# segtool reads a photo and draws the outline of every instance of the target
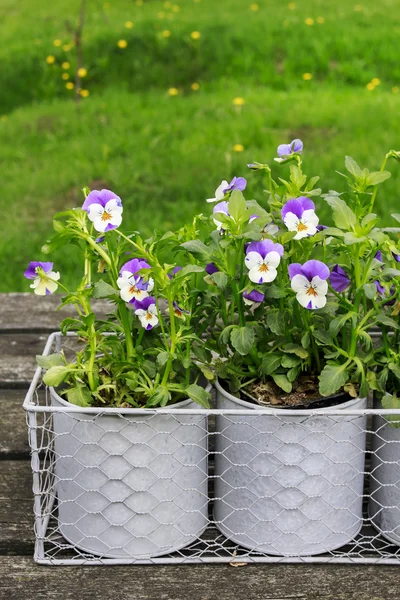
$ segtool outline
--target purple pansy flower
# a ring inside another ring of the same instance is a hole
[[[94,227],[97,231],[102,233],[119,227],[122,221],[122,213],[123,211],[121,199],[111,191],[103,188],[101,191],[95,190],[91,191],[86,198],[82,206],[82,209],[87,211],[89,219],[93,222]]]
[[[342,292],[346,290],[350,286],[351,282],[345,271],[337,264],[332,268],[330,276],[330,283],[332,288],[337,292]]]
[[[120,289],[120,297],[126,302],[134,304],[143,300],[148,297],[154,286],[154,282],[152,278],[149,278],[147,282],[138,274],[141,269],[147,269],[151,267],[145,260],[134,258],[126,263],[121,267],[117,284]]]
[[[243,299],[245,304],[250,306],[254,304],[255,303],[260,303],[264,301],[265,296],[263,293],[256,290],[252,290],[252,291],[248,293],[246,292],[243,293]]]
[[[212,263],[208,263],[205,268],[206,273],[210,275],[211,275],[219,271],[219,270],[213,262]]]
[[[328,228],[327,226],[320,224],[316,226],[316,228],[318,232],[322,231]]]
[[[147,330],[150,330],[157,325],[159,321],[157,314],[157,310],[154,297],[148,296],[141,301],[136,303],[136,308],[135,313],[139,318],[143,327]]]
[[[180,270],[181,272],[182,268],[181,266],[176,266],[172,271],[172,273],[168,273],[168,278],[171,279],[172,279],[174,275],[176,275]]]
[[[284,204],[281,211],[282,219],[289,231],[295,231],[297,232],[294,239],[297,240],[313,235],[317,232],[317,228],[319,220],[315,212],[315,205],[308,197],[302,196],[298,198],[290,200]]]
[[[245,264],[249,271],[249,279],[255,283],[262,283],[271,282],[277,277],[277,268],[280,262],[281,256],[283,255],[284,249],[282,245],[273,243],[269,238],[268,240],[256,241],[252,242],[247,246],[246,251]]]
[[[185,316],[190,314],[190,312],[182,308],[174,301],[173,303],[174,311],[174,315],[179,318],[184,320]]]
[[[377,280],[374,281],[378,293],[382,295],[384,295],[386,292],[386,290],[384,286]]]
[[[323,308],[326,304],[326,298],[328,287],[327,280],[330,274],[329,269],[325,264],[317,260],[310,260],[303,264],[296,263],[289,265],[288,270],[292,288],[296,293],[296,297],[301,306],[310,309],[314,309]]]
[[[224,199],[226,193],[231,192],[236,189],[242,191],[246,188],[247,182],[245,178],[241,177],[234,177],[230,183],[224,179],[215,191],[215,197],[207,199],[207,202],[211,203],[212,202],[218,202]]]
[[[279,145],[277,149],[277,153],[279,157],[286,157],[290,156],[295,153],[302,153],[303,149],[303,142],[299,139],[295,139],[289,144],[283,144]],[[281,159],[276,159],[279,160]]]
[[[378,261],[382,263],[383,262],[383,258],[382,253],[380,250],[378,250],[375,255],[374,258]]]
[[[53,262],[48,262],[33,261],[29,263],[28,269],[24,272],[24,276],[29,279],[33,279],[33,283],[29,286],[34,290],[35,295],[48,295],[55,292],[58,287],[57,281],[60,279],[60,272],[53,272]]]
[[[400,255],[394,252],[392,252],[393,258],[394,258],[396,262],[400,262]]]

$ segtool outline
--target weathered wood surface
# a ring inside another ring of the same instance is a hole
[[[47,336],[41,333],[57,330],[61,314],[55,312],[57,299],[36,297],[24,294],[0,295],[0,401],[2,411],[0,421],[0,600],[53,599],[118,600],[122,599],[147,600],[214,600],[219,597],[225,600],[346,600],[399,600],[399,574],[398,567],[346,565],[251,565],[235,568],[225,565],[140,566],[92,567],[47,567],[36,565],[32,559],[34,539],[33,529],[32,484],[25,414],[21,407],[24,396],[35,367],[35,355],[42,352]]]

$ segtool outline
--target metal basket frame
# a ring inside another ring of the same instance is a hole
[[[67,413],[72,419],[74,414],[101,415],[112,415],[122,419],[133,416],[172,415],[175,419],[177,411],[172,408],[152,409],[136,409],[132,408],[108,409],[51,406],[49,391],[41,383],[42,370],[38,366],[23,404],[27,419],[33,478],[35,533],[35,545],[34,558],[37,563],[49,565],[154,564],[241,563],[343,563],[400,565],[400,547],[390,542],[373,527],[364,507],[361,531],[349,545],[315,556],[277,556],[246,549],[224,537],[216,528],[213,518],[209,517],[204,535],[184,549],[162,556],[138,558],[130,557],[109,558],[83,551],[61,537],[57,523],[57,497],[55,487],[54,465],[57,459],[54,452],[54,433],[52,429],[54,415]],[[219,409],[181,408],[178,414],[183,415],[204,417],[210,422],[219,416],[229,418],[246,417],[260,417],[266,414],[264,409],[249,410],[245,409],[225,410]],[[371,417],[397,415],[400,421],[400,409],[379,410],[371,408],[360,410],[340,410],[334,408],[323,411],[326,417],[365,417],[369,420],[366,432],[367,438],[372,439]],[[50,335],[42,355],[47,356],[53,351],[59,351],[67,339],[75,335],[63,336],[59,331]],[[303,410],[301,415],[313,417],[318,415],[316,410]],[[299,416],[299,410],[285,410],[285,417]],[[211,426],[205,433],[211,439],[218,434]],[[370,476],[369,468],[364,467],[363,475],[366,485]],[[364,453],[368,463],[374,451],[369,448]],[[268,414],[281,419],[282,412],[278,409]],[[364,505],[369,498],[367,487],[363,494]],[[215,472],[208,475],[209,481],[216,480]],[[214,500],[211,493],[209,500],[210,505]],[[398,465],[400,483],[400,462]],[[400,506],[399,513],[399,531],[400,527]],[[215,451],[207,454],[215,455]]]

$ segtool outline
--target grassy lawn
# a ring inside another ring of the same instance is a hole
[[[322,190],[344,189],[344,180],[334,171],[343,169],[344,154],[351,154],[362,165],[377,170],[387,149],[399,148],[400,68],[398,45],[400,30],[400,6],[393,0],[350,3],[345,0],[288,2],[225,0],[179,0],[175,2],[118,0],[110,2],[89,1],[83,45],[84,64],[88,72],[82,84],[91,93],[76,106],[61,73],[74,74],[75,54],[65,22],[75,23],[80,3],[76,0],[57,0],[51,3],[40,0],[0,0],[0,91],[0,162],[2,177],[1,209],[8,216],[0,240],[0,269],[2,274],[0,291],[23,291],[29,289],[21,274],[30,260],[40,260],[42,243],[52,230],[52,213],[82,203],[81,187],[110,187],[124,199],[125,229],[166,229],[180,225],[195,212],[211,210],[204,200],[212,195],[222,178],[248,174],[248,197],[262,197],[262,186],[258,176],[247,171],[246,164],[251,161],[272,162],[277,144],[299,137],[305,142],[305,170],[308,175],[320,174]],[[378,205],[389,225],[391,210],[399,212],[400,164],[390,163],[393,177],[383,185]],[[74,271],[76,256],[63,253],[52,257],[66,282]],[[319,199],[321,221],[329,222],[329,213]],[[381,81],[372,90],[365,87],[374,77]],[[244,98],[244,106],[233,106],[234,97]],[[117,41],[126,40],[127,48],[118,48]],[[167,93],[172,87],[179,91],[174,97]],[[200,32],[200,39],[190,38],[193,31]],[[47,56],[54,56],[54,64],[46,63]],[[70,62],[68,70],[62,67],[63,62]],[[193,83],[199,83],[198,91],[191,88]],[[54,46],[54,40],[61,40],[61,46]],[[240,143],[244,151],[233,150]]]

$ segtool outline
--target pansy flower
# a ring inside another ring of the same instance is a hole
[[[392,252],[393,257],[396,262],[400,262],[400,254],[398,254],[394,252]]]
[[[60,279],[60,272],[53,272],[53,262],[48,262],[34,261],[30,262],[27,270],[25,271],[24,276],[29,279],[33,279],[33,283],[29,286],[34,290],[35,295],[48,295],[55,292],[58,287],[57,281]]]
[[[206,273],[209,275],[211,275],[219,271],[219,270],[213,262],[212,263],[208,263],[205,268]]]
[[[276,162],[280,163],[284,162],[295,154],[301,154],[303,150],[303,142],[299,139],[294,139],[291,143],[287,144],[282,144],[278,146],[277,151],[278,157],[274,159]]]
[[[191,313],[190,312],[182,308],[174,301],[173,304],[173,312],[176,317],[181,319],[185,319],[185,315],[189,315]]]
[[[260,303],[264,301],[265,296],[263,293],[256,290],[252,290],[251,292],[244,292],[243,295],[243,299],[245,304],[250,306],[256,303]]]
[[[117,228],[121,225],[123,208],[121,199],[111,191],[106,189],[100,191],[96,190],[91,191],[86,198],[82,207],[82,209],[87,211],[89,220],[93,222],[94,228],[99,232],[105,232]]]
[[[329,269],[325,264],[317,260],[310,260],[303,264],[296,263],[289,265],[288,269],[292,288],[296,293],[296,297],[299,303],[304,307],[308,309],[314,309],[323,308],[326,304],[326,298],[328,287],[327,280],[330,274]]]
[[[117,284],[120,290],[120,297],[126,302],[133,303],[140,302],[148,297],[154,286],[154,282],[151,277],[147,282],[138,274],[141,269],[151,268],[150,266],[145,260],[134,258],[126,263],[121,267]]]
[[[146,330],[150,330],[157,325],[159,321],[157,314],[157,310],[154,297],[148,296],[141,301],[136,303],[137,309],[136,307],[135,313],[139,318],[142,325]]]
[[[313,235],[317,232],[317,228],[319,220],[315,212],[315,206],[311,199],[304,196],[298,197],[300,198],[290,200],[284,204],[281,213],[283,221],[289,231],[295,231],[297,232],[293,239],[298,240]]]
[[[218,202],[224,199],[226,193],[231,192],[235,189],[242,191],[246,188],[247,182],[245,178],[241,177],[234,177],[230,183],[224,179],[215,191],[215,197],[207,199],[207,202],[211,203],[214,202]]]
[[[172,271],[171,273],[168,273],[168,277],[169,279],[173,279],[173,278],[178,272],[182,270],[182,267],[180,266],[176,266]]]
[[[346,290],[350,286],[351,282],[345,271],[337,264],[332,268],[330,276],[330,283],[332,288],[337,292],[342,292]]]
[[[277,268],[280,262],[281,256],[283,255],[284,249],[281,244],[274,244],[271,240],[253,241],[247,246],[246,251],[245,264],[249,271],[248,275],[251,281],[259,284],[273,281],[277,275]]]

